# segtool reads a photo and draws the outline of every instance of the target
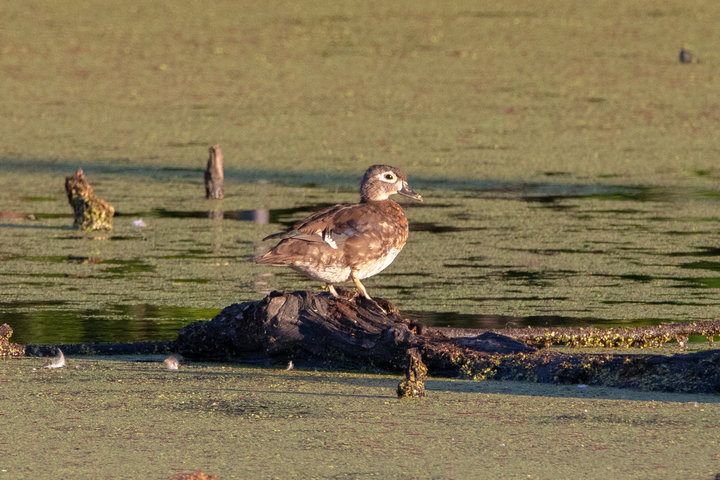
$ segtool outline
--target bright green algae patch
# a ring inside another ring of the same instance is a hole
[[[477,382],[430,379],[426,381],[427,399],[398,401],[395,391],[401,376],[279,370],[228,365],[183,364],[177,372],[164,369],[161,357],[109,359],[68,358],[68,367],[60,370],[42,369],[45,359],[27,358],[0,362],[0,413],[5,434],[0,444],[2,459],[0,473],[16,477],[127,478],[137,476],[164,479],[179,471],[200,470],[227,478],[596,478],[709,478],[717,472],[720,407],[717,396],[650,394],[596,387],[551,386],[509,382]]]

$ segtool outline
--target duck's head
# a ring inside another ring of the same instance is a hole
[[[419,201],[423,201],[421,196],[411,189],[407,181],[407,176],[398,168],[387,165],[373,165],[366,171],[361,184],[360,193],[362,202],[386,200],[392,195],[396,193]]]

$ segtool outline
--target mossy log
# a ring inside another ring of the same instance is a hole
[[[606,353],[600,354],[570,353],[529,345],[497,332],[464,331],[457,329],[424,328],[403,318],[395,308],[384,300],[375,298],[387,314],[362,297],[335,298],[328,294],[303,292],[285,293],[273,292],[262,300],[230,305],[210,321],[196,322],[181,329],[174,348],[185,357],[196,360],[234,360],[244,362],[270,362],[284,364],[291,360],[299,367],[345,368],[367,370],[407,371],[408,351],[416,348],[431,375],[481,379],[514,380],[567,384],[591,384],[647,390],[686,392],[720,393],[720,349],[688,354],[667,355]]]
[[[686,347],[691,335],[701,335],[705,337],[712,348],[714,344],[714,337],[720,335],[720,320],[663,324],[648,326],[612,328],[580,327],[531,327],[520,329],[505,329],[502,333],[530,345],[541,346],[559,345],[577,347],[607,347],[652,348],[661,347],[666,343],[674,341],[681,347]]]
[[[676,342],[681,349],[686,347],[691,335],[704,336],[711,348],[715,345],[714,338],[720,334],[720,319],[694,322],[670,323],[637,327],[597,328],[592,326],[584,327],[541,327],[511,328],[492,331],[511,337],[528,345],[539,347],[548,347],[552,345],[559,345],[572,347],[610,348],[614,347],[625,348],[658,348],[669,342]],[[487,331],[464,328],[430,328],[450,337],[461,337],[474,336]]]
[[[112,229],[112,221],[115,211],[114,207],[96,196],[93,188],[89,183],[82,169],[80,167],[73,176],[66,177],[65,187],[69,202],[74,212],[74,227],[86,231],[107,231]]]

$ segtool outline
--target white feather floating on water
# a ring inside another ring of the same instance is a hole
[[[168,370],[178,370],[180,361],[179,360],[176,356],[172,355],[167,358],[163,362]]]
[[[66,366],[66,360],[62,351],[58,348],[58,353],[56,357],[47,365],[43,368],[48,368],[53,369],[62,368]]]

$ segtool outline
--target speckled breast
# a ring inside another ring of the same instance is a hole
[[[378,228],[364,238],[364,244],[351,253],[348,262],[358,278],[363,279],[376,275],[391,264],[403,248],[408,238],[408,222],[400,206],[391,200],[382,203],[382,210],[376,222]]]

